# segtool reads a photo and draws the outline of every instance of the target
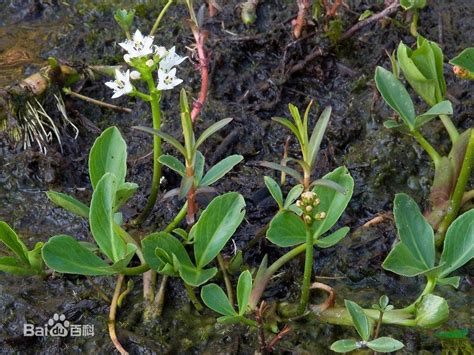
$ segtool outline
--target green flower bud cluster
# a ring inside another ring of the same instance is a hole
[[[296,202],[296,206],[301,209],[302,213],[302,217],[304,221],[307,225],[311,225],[316,219],[318,221],[324,219],[326,216],[326,212],[320,212],[314,213],[314,209],[320,204],[320,200],[315,192],[307,191],[302,194],[300,199]]]

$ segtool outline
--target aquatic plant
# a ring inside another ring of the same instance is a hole
[[[405,346],[399,341],[390,337],[378,337],[378,332],[374,335],[372,340],[370,340],[374,322],[367,316],[362,308],[356,303],[349,300],[345,300],[345,305],[349,312],[354,326],[362,341],[358,341],[351,339],[347,339],[339,340],[333,343],[330,348],[333,351],[339,353],[347,353],[359,349],[368,348],[376,352],[380,352],[384,353],[393,352],[401,349]],[[380,314],[379,323],[380,324],[384,313],[387,308],[389,308],[388,302],[388,298],[382,296],[375,308],[379,310]]]
[[[466,212],[457,218],[447,230],[443,251],[437,263],[433,228],[424,217],[415,202],[407,194],[398,194],[394,201],[394,214],[400,240],[392,249],[383,264],[383,268],[404,277],[413,277],[422,275],[426,277],[426,285],[419,297],[406,307],[399,309],[383,306],[386,302],[379,301],[379,305],[370,309],[362,309],[363,313],[368,317],[371,324],[391,324],[410,327],[433,328],[443,324],[449,317],[449,307],[447,302],[444,298],[434,294],[436,285],[449,285],[458,288],[460,277],[450,275],[474,258],[474,209]],[[352,318],[353,310],[353,305],[346,302],[346,308],[331,307],[321,311],[317,306],[313,311],[319,321],[335,324],[354,326],[360,320]],[[383,307],[383,318],[380,312]],[[352,340],[349,345],[354,346]]]
[[[161,126],[161,117],[160,102],[163,91],[172,89],[184,81],[176,77],[177,66],[187,59],[176,54],[175,47],[168,49],[164,47],[154,45],[154,32],[157,28],[161,19],[170,6],[164,6],[150,34],[146,37],[137,29],[131,38],[130,29],[133,23],[134,13],[123,10],[116,11],[115,18],[125,33],[128,39],[118,44],[127,52],[124,56],[124,60],[134,71],[128,70],[124,73],[117,69],[115,73],[115,80],[106,83],[107,86],[114,90],[113,99],[125,95],[133,96],[150,103],[152,118],[153,128],[159,130]],[[146,206],[134,222],[140,225],[150,213],[156,201],[158,195],[161,175],[161,166],[159,159],[161,152],[161,137],[153,136],[153,171],[150,194]],[[146,83],[147,92],[140,91],[131,81]],[[156,71],[156,78],[153,76]]]
[[[160,130],[156,130],[145,127],[135,127],[135,128],[155,135],[164,140],[175,148],[184,158],[185,164],[183,165],[178,159],[171,155],[160,155],[159,162],[179,174],[182,178],[181,184],[180,188],[167,193],[167,197],[177,192],[180,198],[187,197],[187,220],[188,224],[193,225],[197,208],[195,200],[195,196],[200,188],[207,188],[221,178],[244,158],[240,155],[232,155],[222,160],[210,168],[204,176],[205,158],[198,149],[209,137],[230,123],[232,118],[223,119],[211,125],[196,139],[195,136],[188,102],[185,90],[182,89],[180,95],[181,124],[184,140],[184,145],[170,135]]]
[[[328,174],[321,179],[311,181],[311,176],[314,169],[321,142],[330,118],[331,108],[325,108],[321,114],[310,136],[308,131],[309,113],[313,102],[309,103],[302,119],[297,107],[291,104],[288,105],[294,124],[286,118],[274,117],[274,120],[290,130],[296,138],[300,147],[302,159],[287,157],[283,159],[281,164],[261,161],[261,165],[280,171],[293,177],[299,183],[289,193],[284,204],[280,186],[270,177],[265,177],[265,182],[269,190],[279,206],[280,210],[271,221],[267,233],[267,238],[273,243],[281,247],[299,246],[284,255],[268,268],[264,259],[257,274],[251,300],[251,307],[256,307],[262,293],[272,275],[285,263],[304,250],[306,254],[301,297],[298,314],[304,313],[308,303],[313,261],[313,253],[314,245],[325,248],[335,245],[347,235],[349,228],[344,227],[321,239],[319,239],[335,225],[347,206],[351,198],[354,184],[352,179],[346,168],[341,167]],[[303,172],[303,176],[296,170],[287,166],[288,163],[297,163]],[[292,204],[301,195],[300,199],[294,205]]]
[[[426,0],[400,0],[400,4],[402,8],[410,14],[411,18],[410,28],[410,32],[412,36],[417,37],[418,33],[417,29],[419,16],[419,11],[425,7],[427,2]]]
[[[471,128],[460,134],[449,116],[453,114],[451,102],[446,99],[446,85],[443,74],[443,53],[437,44],[418,36],[416,50],[411,49],[401,42],[398,48],[396,59],[392,58],[393,73],[381,67],[376,67],[375,80],[378,89],[385,101],[399,116],[401,120],[389,120],[383,123],[387,129],[393,129],[412,136],[426,152],[432,160],[435,170],[434,178],[429,197],[430,207],[427,218],[435,230],[437,244],[441,245],[449,225],[453,222],[463,205],[472,198],[472,191],[465,192],[474,162],[474,132]],[[439,153],[423,135],[420,128],[439,116],[452,144],[449,154],[444,156]],[[421,115],[416,115],[413,102],[405,87],[398,78],[400,68],[407,81],[415,92],[431,107]]]

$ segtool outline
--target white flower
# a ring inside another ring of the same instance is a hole
[[[154,48],[156,56],[157,55],[161,58],[163,58],[168,52],[168,51],[165,47],[161,46],[156,46],[155,44]]]
[[[114,90],[114,94],[113,94],[112,98],[117,98],[123,95],[131,93],[133,91],[133,87],[130,81],[130,70],[128,70],[124,73],[117,69],[115,71],[115,81],[110,81],[105,83],[105,85]]]
[[[130,79],[135,80],[139,80],[141,78],[141,74],[139,72],[134,70],[134,72],[133,70],[130,74]]]
[[[160,69],[158,71],[158,82],[157,89],[161,91],[162,90],[168,90],[172,89],[183,82],[183,80],[176,77],[176,68],[172,68],[172,69],[168,71],[164,71]]]
[[[124,57],[125,61],[129,60],[133,58],[141,57],[149,55],[153,53],[153,42],[154,36],[143,36],[141,32],[137,29],[134,35],[132,40],[127,40],[124,42],[118,44],[129,53],[124,56]]]
[[[169,71],[174,67],[178,65],[186,59],[188,57],[182,57],[176,54],[175,51],[175,47],[172,47],[162,58],[159,65],[160,65],[160,70],[165,71]]]

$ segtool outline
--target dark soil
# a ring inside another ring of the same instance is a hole
[[[205,20],[204,26],[209,32],[208,48],[211,54],[211,81],[208,99],[197,127],[201,131],[219,118],[234,117],[233,123],[210,139],[202,148],[207,160],[211,164],[230,154],[242,154],[246,160],[216,186],[219,192],[238,191],[246,198],[246,219],[234,237],[237,248],[245,250],[245,262],[255,268],[266,253],[272,261],[283,252],[263,239],[247,250],[246,245],[276,212],[276,206],[263,184],[263,175],[277,175],[256,165],[261,160],[280,161],[288,132],[270,120],[274,116],[288,116],[287,104],[291,102],[302,108],[313,98],[319,110],[330,104],[333,112],[314,176],[319,177],[341,165],[347,166],[355,180],[354,197],[339,224],[350,226],[352,232],[338,247],[315,251],[314,273],[336,289],[339,304],[347,297],[369,308],[382,294],[387,294],[395,305],[405,305],[414,300],[424,286],[423,278],[401,278],[382,270],[381,264],[397,237],[390,217],[370,229],[360,227],[379,214],[390,213],[395,192],[407,192],[425,207],[433,170],[427,157],[411,139],[384,129],[382,123],[392,113],[377,95],[372,78],[376,65],[391,66],[385,51],[392,52],[401,40],[413,45],[402,11],[396,14],[394,22],[367,26],[343,43],[334,44],[324,35],[321,24],[310,24],[299,41],[292,40],[290,20],[297,12],[295,1],[286,0],[261,1],[254,26],[245,26],[240,19],[237,1],[222,1],[222,10],[217,17]],[[29,62],[3,68],[0,61],[0,81],[2,85],[36,71],[47,57],[54,56],[74,63],[105,64],[121,63],[123,54],[116,43],[124,39],[111,14],[118,7],[136,8],[137,26],[145,32],[150,28],[161,7],[158,2],[130,1],[102,1],[97,4],[87,1],[0,1],[0,55],[14,47],[30,52]],[[87,278],[68,275],[54,275],[46,280],[14,277],[2,274],[0,278],[0,352],[53,354],[79,352],[110,352],[114,349],[107,332],[108,305],[98,297]],[[87,165],[88,152],[98,132],[89,125],[83,127],[76,141],[65,131],[62,155],[56,145],[48,155],[4,147],[0,156],[0,218],[14,227],[31,246],[56,234],[68,234],[82,240],[90,240],[87,223],[52,205],[43,193],[51,189],[72,194],[85,202],[90,198]],[[141,317],[141,280],[136,277],[134,290],[118,313],[119,339],[131,353],[207,353],[252,354],[257,346],[256,334],[245,327],[230,327],[215,323],[214,314],[206,311],[202,317],[193,310],[179,281],[172,281],[168,290],[164,317],[151,326],[143,327]],[[137,183],[142,187],[123,213],[130,219],[144,206],[151,177],[151,159],[141,159],[152,149],[150,136],[131,130],[132,125],[149,125],[151,120],[148,105],[121,97],[113,103],[133,108],[133,114],[118,114],[71,98],[66,101],[70,118],[79,125],[85,118],[101,130],[113,124],[121,128],[129,147],[129,180]],[[474,3],[462,0],[434,0],[420,14],[420,34],[440,42],[447,58],[451,58],[474,42]],[[327,354],[331,343],[346,336],[356,336],[353,329],[321,324],[309,320],[295,323],[292,331],[280,344],[279,352],[308,354]],[[43,324],[55,313],[64,313],[73,324],[94,324],[96,336],[78,338],[22,337],[23,323]],[[472,267],[461,269],[462,282],[458,291],[440,287],[436,292],[448,298],[452,315],[443,330],[469,327],[472,321],[471,298]],[[178,53],[185,53],[194,42],[185,21],[186,15],[184,5],[170,9],[155,42],[168,47],[176,44]],[[454,121],[462,130],[473,126],[474,97],[472,84],[456,80],[446,64],[448,90],[455,108]],[[293,301],[298,298],[304,260],[298,259],[290,263],[276,281],[270,284],[265,294],[267,300]],[[383,327],[383,335],[391,335],[404,342],[406,353],[441,352],[441,346],[433,331]],[[178,90],[165,93],[163,100],[164,130],[179,136]],[[343,27],[348,29],[367,8],[380,12],[382,1],[353,0],[339,12]],[[179,201],[167,200],[158,204],[146,227],[147,231],[157,230],[173,217],[179,207]],[[197,97],[200,76],[194,65],[189,60],[178,71],[187,91]],[[110,91],[100,82],[86,83],[83,94],[110,102]],[[432,141],[447,149],[446,137],[439,123],[433,123],[427,132]],[[165,191],[179,186],[178,177],[165,169]],[[95,282],[111,295],[114,285],[114,278],[96,278]],[[321,54],[290,75],[306,56],[316,50]],[[298,154],[295,140],[290,143],[290,154]],[[202,207],[211,197],[207,196],[200,199]],[[173,152],[165,143],[164,152]]]

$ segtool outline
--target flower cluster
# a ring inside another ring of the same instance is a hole
[[[314,208],[320,204],[320,200],[315,192],[307,191],[302,194],[300,199],[296,202],[297,207],[301,209],[302,213],[302,217],[304,221],[307,225],[311,225],[315,220],[323,220],[326,216],[326,212],[318,212],[314,215]]]
[[[124,73],[117,69],[115,72],[115,80],[104,84],[115,91],[112,98],[116,98],[128,94],[133,94],[135,89],[129,80],[139,80],[142,78],[150,77],[153,70],[157,69],[158,82],[155,88],[159,91],[172,89],[184,81],[176,77],[176,66],[183,62],[187,58],[177,55],[174,47],[168,50],[165,47],[153,45],[154,36],[143,36],[141,32],[138,30],[134,33],[133,38],[118,44],[127,52],[124,56],[124,61],[136,69],[132,71],[128,70]]]

